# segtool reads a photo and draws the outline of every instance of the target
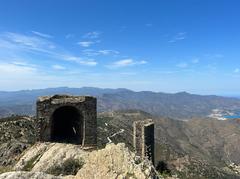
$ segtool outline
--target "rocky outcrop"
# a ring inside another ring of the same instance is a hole
[[[17,172],[10,172],[4,173],[0,175],[0,179],[62,179],[62,177],[59,177],[51,175],[41,172],[29,172],[19,171]]]
[[[142,161],[138,160],[134,154],[127,149],[123,143],[121,143],[116,145],[112,144],[107,145],[105,149],[100,150],[91,152],[88,157],[84,166],[79,171],[76,176],[78,179],[91,178],[105,179],[107,178],[111,179],[120,178],[139,178],[137,179],[153,178],[155,174],[153,167],[148,160]]]
[[[152,178],[156,175],[155,170],[150,161],[146,160],[141,160],[122,143],[117,144],[108,144],[104,149],[91,151],[82,149],[79,145],[56,143],[37,143],[26,151],[15,166],[14,169],[19,171],[4,173],[0,175],[0,179],[23,178],[36,178],[40,179],[45,178],[51,178],[84,179],[89,178],[108,179],[137,178],[139,179]]]
[[[26,169],[26,165],[28,165],[32,162],[32,168],[27,168],[30,170],[34,172],[47,172],[53,167],[59,166],[59,167],[63,166],[64,162],[68,160],[82,160],[83,158],[87,158],[87,152],[81,149],[82,148],[78,145],[59,143],[37,143],[27,151],[26,152],[15,166],[15,170],[22,170]]]

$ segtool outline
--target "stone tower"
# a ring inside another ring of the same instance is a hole
[[[148,120],[134,121],[133,126],[133,146],[136,153],[136,154],[142,158],[148,157],[147,158],[152,161],[153,165],[154,163],[154,123],[152,119],[146,119]]]
[[[97,146],[97,129],[96,106],[96,98],[89,96],[81,96],[59,95],[55,95],[53,96],[47,96],[39,97],[37,103],[37,127],[38,140],[42,141],[63,142],[70,143],[79,144],[83,146]]]

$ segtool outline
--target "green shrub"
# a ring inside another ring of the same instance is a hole
[[[11,168],[8,166],[0,166],[0,174],[11,171]]]
[[[26,163],[27,164],[23,167],[23,171],[31,171],[35,164],[37,160],[38,160],[40,155],[37,155],[34,157]]]
[[[81,160],[73,159],[68,159],[60,166],[61,165],[52,166],[52,167],[48,169],[47,173],[57,176],[60,175],[76,175],[77,171],[81,169],[84,164],[85,163]]]

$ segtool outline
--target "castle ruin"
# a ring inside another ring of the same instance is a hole
[[[55,95],[53,96],[47,96],[39,97],[37,103],[37,128],[38,140],[41,141],[62,142],[78,144],[84,146],[97,146],[97,129],[96,98],[89,96],[81,96],[59,95]]]
[[[147,157],[154,165],[154,123],[152,119],[148,119],[146,120],[134,121],[133,126],[133,146],[136,153],[139,156],[143,159]]]

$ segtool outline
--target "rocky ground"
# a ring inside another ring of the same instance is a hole
[[[0,126],[0,179],[11,179],[20,178],[24,179],[33,178],[40,179],[45,178],[49,179],[56,178],[68,178],[72,179],[93,178],[105,179],[118,178],[154,178],[156,175],[155,169],[151,163],[147,160],[141,160],[122,143],[116,144],[112,143],[105,145],[109,142],[107,138],[114,132],[110,130],[107,134],[99,135],[105,138],[99,144],[99,149],[81,148],[81,146],[77,145],[58,143],[35,143],[35,126],[34,119],[29,117],[14,116],[9,118],[1,119]]]
[[[13,167],[14,172],[10,172],[1,174],[0,178],[12,178],[16,177],[27,178],[31,177],[32,178],[66,178],[77,179],[96,178],[103,179],[110,178],[108,179],[119,178],[140,178],[138,179],[153,178],[156,174],[154,168],[148,160],[140,160],[122,143],[116,145],[114,144],[108,144],[104,149],[91,151],[85,150],[78,145],[55,143],[37,143],[25,151],[17,163]]]
[[[94,151],[88,149],[82,150],[79,146],[67,144],[43,143],[35,143],[35,127],[34,118],[15,116],[8,118],[0,119],[0,168],[1,178],[33,178],[47,178],[80,177],[87,176],[94,179],[94,173],[99,177],[107,176],[110,178],[126,176],[126,178],[145,175],[149,174],[149,166],[145,161],[140,161],[131,153],[132,149],[132,121],[150,118],[155,119],[155,162],[156,169],[161,176],[167,178],[171,176],[176,178],[187,179],[230,178],[235,179],[240,178],[240,156],[239,154],[240,120],[221,121],[209,119],[204,120],[198,119],[191,121],[179,121],[168,119],[154,117],[147,113],[134,110],[127,111],[123,111],[102,113],[98,115],[98,150]],[[106,145],[110,141],[115,144]],[[148,167],[141,168],[144,164]],[[123,168],[121,165],[128,166]],[[117,143],[125,143],[125,145]]]
[[[33,118],[32,118],[25,116],[11,116],[13,117],[4,118],[0,119],[0,173],[2,173],[11,169],[14,164],[18,161],[21,154],[35,142],[35,131],[34,122]]]

